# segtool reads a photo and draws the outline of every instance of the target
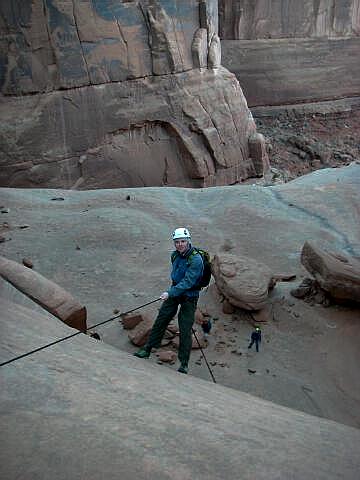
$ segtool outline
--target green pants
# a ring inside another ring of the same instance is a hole
[[[178,320],[180,335],[180,341],[178,355],[179,360],[182,365],[188,365],[192,343],[192,327],[194,323],[196,306],[197,306],[198,297],[188,297],[183,295],[179,297],[170,297],[165,301],[163,302],[151,331],[149,339],[146,345],[146,348],[159,348],[167,327],[176,314],[179,306],[180,305]]]

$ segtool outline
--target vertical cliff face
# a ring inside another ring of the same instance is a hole
[[[219,0],[219,26],[220,36],[223,40],[223,53],[224,65],[234,72],[241,81],[246,95],[251,105],[276,104],[329,99],[360,94],[360,69],[358,60],[360,48],[360,0]]]
[[[360,33],[360,0],[305,0],[301,1],[295,0],[219,0],[220,30],[221,39],[234,40],[241,40],[276,38],[306,38],[333,37],[351,37]]]
[[[1,96],[0,131],[2,148],[0,154],[0,184],[7,186],[37,186],[79,188],[164,185],[199,186],[233,183],[260,173],[258,164],[249,157],[248,139],[256,130],[240,86],[234,75],[221,67],[221,48],[218,34],[218,17],[217,0],[144,0],[137,1],[85,0],[36,0],[29,2],[18,0],[4,0],[0,6],[0,82]]]

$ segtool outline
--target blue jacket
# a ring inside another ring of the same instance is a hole
[[[190,244],[190,248],[183,254],[176,252],[176,251],[172,254],[177,253],[172,265],[171,278],[173,285],[168,291],[170,297],[175,297],[183,295],[190,297],[198,297],[200,289],[193,289],[201,278],[204,269],[202,257],[199,253],[192,254],[189,259],[189,256],[193,249]]]

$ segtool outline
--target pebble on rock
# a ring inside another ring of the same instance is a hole
[[[29,268],[33,268],[33,263],[30,259],[26,258],[23,258],[22,262],[24,266],[25,266]]]

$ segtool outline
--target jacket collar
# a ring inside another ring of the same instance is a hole
[[[193,250],[193,248],[190,242],[189,245],[189,246],[185,252],[181,254],[180,252],[180,255],[181,257],[186,258],[190,255]]]

